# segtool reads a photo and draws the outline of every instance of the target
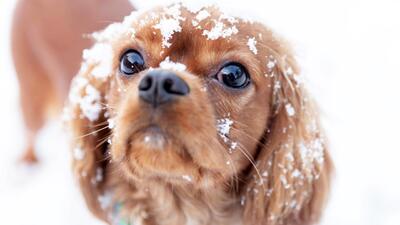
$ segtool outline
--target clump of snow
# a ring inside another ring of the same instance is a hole
[[[190,182],[192,182],[192,177],[188,175],[182,175],[182,178],[187,181]]]
[[[182,28],[179,22],[184,20],[185,19],[181,17],[181,8],[180,10],[181,5],[179,4],[174,4],[174,5],[170,7],[165,9],[165,15],[160,18],[159,23],[154,25],[153,27],[159,30],[162,36],[162,47],[164,48],[168,48],[173,44],[169,42],[175,32],[182,32]]]
[[[272,71],[276,65],[277,64],[277,60],[273,57],[275,56],[270,55],[268,58],[267,67],[269,71]]]
[[[187,67],[183,64],[182,63],[172,62],[169,57],[166,57],[164,61],[160,62],[159,67],[160,65],[160,68],[168,70],[183,71],[185,71]]]
[[[291,68],[290,66],[286,69],[285,74],[289,76],[293,75],[293,71],[292,66]]]
[[[101,96],[99,91],[92,86],[92,85],[88,84],[85,89],[85,96],[83,96],[79,102],[80,107],[82,112],[85,117],[91,121],[96,121],[99,117],[100,113],[102,109],[101,104]]]
[[[230,132],[231,126],[233,125],[233,121],[229,118],[222,118],[217,120],[217,130],[219,134],[224,141],[224,142],[228,142],[228,138],[227,138]]]
[[[295,110],[291,104],[289,103],[288,102],[285,106],[286,111],[288,115],[289,116],[291,117],[295,115]]]
[[[129,31],[129,28],[125,27],[122,23],[113,23],[108,26],[103,30],[92,33],[92,36],[96,41],[101,42],[107,42],[112,40],[120,36],[121,34],[130,32]]]
[[[249,38],[247,44],[249,48],[253,53],[257,55],[258,51],[258,49],[256,47],[257,42],[255,37],[251,37],[253,38]]]
[[[309,171],[311,170],[314,162],[315,162],[321,165],[324,163],[324,150],[323,139],[319,138],[316,138],[308,143],[304,143],[304,142],[300,143],[298,147],[300,152],[300,154],[304,168]]]
[[[109,192],[104,193],[106,194],[100,195],[98,197],[98,199],[97,199],[100,204],[100,207],[104,210],[108,209],[111,206],[112,202],[112,194]]]
[[[237,142],[231,142],[229,149],[230,154],[231,153],[237,148],[238,144]]]
[[[108,124],[108,128],[110,129],[114,129],[115,127],[115,120],[113,119],[109,119],[107,120]]]
[[[88,63],[89,64],[93,64],[94,66],[93,70],[91,71],[91,75],[92,75],[97,78],[101,78],[103,79],[111,75],[112,70],[113,54],[112,48],[110,44],[102,43],[97,43],[90,49],[85,49],[83,52],[83,58],[85,61],[86,67]]]
[[[95,179],[95,183],[98,183],[102,181],[103,179],[103,169],[101,168],[97,168],[96,171]]]
[[[196,16],[194,20],[192,21],[192,25],[194,26],[198,26],[201,21],[211,16],[209,12],[207,10],[203,9],[204,10],[199,11]]]
[[[220,38],[226,38],[238,33],[239,32],[236,26],[235,25],[229,26],[227,26],[224,22],[218,21],[214,21],[215,25],[211,30],[204,30],[203,33],[204,36],[207,36],[207,39],[212,40],[216,40]]]
[[[297,169],[295,169],[292,173],[292,177],[297,178],[301,176],[301,172]]]
[[[99,117],[100,113],[102,109],[101,104],[101,97],[100,93],[96,88],[89,84],[89,82],[85,77],[78,76],[73,79],[71,86],[71,89],[69,95],[69,101],[74,105],[78,105],[80,108],[84,116],[91,121],[96,121]],[[71,111],[69,109],[67,112]]]
[[[291,185],[289,184],[287,180],[285,175],[280,175],[280,177],[279,177],[281,182],[285,189],[289,189]]]
[[[74,159],[79,161],[84,159],[85,155],[85,153],[81,148],[77,147],[73,149],[73,157]]]

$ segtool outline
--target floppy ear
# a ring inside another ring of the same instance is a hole
[[[312,99],[310,99],[298,78],[298,70],[293,58],[288,54],[283,58],[278,56],[270,57],[271,67],[268,72],[272,75],[274,91],[271,102],[273,111],[267,124],[263,143],[255,157],[258,170],[252,169],[248,175],[243,192],[242,202],[244,209],[244,222],[249,225],[282,224],[290,224],[303,225],[317,222],[323,209],[325,200],[329,192],[330,180],[330,173],[332,169],[332,163],[328,152],[325,137],[320,129],[318,113]]]
[[[103,104],[105,97],[104,95],[107,83],[105,78],[100,79],[92,75],[96,68],[96,64],[84,62],[82,66],[81,70],[72,82],[70,92],[69,101],[65,109],[66,118],[64,118],[68,124],[67,131],[71,134],[73,162],[73,168],[74,176],[76,177],[87,204],[92,213],[102,220],[106,221],[107,219],[101,204],[101,198],[103,190],[103,179],[108,162],[108,158],[106,155],[108,151],[108,147],[107,138],[110,132],[109,125],[107,119],[107,113]]]

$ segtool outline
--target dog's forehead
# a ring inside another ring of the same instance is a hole
[[[133,23],[131,28],[134,32],[133,38],[142,44],[146,52],[153,57],[158,55],[163,57],[177,55],[177,57],[198,55],[203,53],[212,54],[221,54],[232,49],[246,48],[246,50],[251,50],[248,46],[248,40],[251,39],[251,23],[224,13],[214,6],[205,7],[196,11],[192,11],[181,4],[175,4],[170,6],[156,9],[140,14]],[[245,22],[246,24],[246,29],[241,29]]]

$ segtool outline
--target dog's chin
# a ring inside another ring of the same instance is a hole
[[[150,125],[132,133],[126,142],[127,144],[124,160],[122,162],[125,168],[125,172],[130,177],[140,180],[150,180],[148,179],[163,180],[172,183],[183,184],[194,183],[198,178],[201,170],[198,165],[197,166],[186,149],[191,146],[185,146],[181,140],[185,137],[177,137],[163,130],[158,125]]]

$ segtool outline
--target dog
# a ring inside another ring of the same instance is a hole
[[[71,87],[65,117],[71,137],[74,175],[78,182],[88,207],[95,216],[110,224],[175,225],[191,224],[206,225],[267,225],[289,224],[304,225],[318,222],[328,196],[333,165],[328,151],[327,140],[321,128],[316,105],[304,87],[299,68],[287,43],[262,24],[228,15],[213,5],[194,10],[182,2],[144,12],[134,12],[121,23],[112,24],[104,30],[93,35],[97,41],[90,49],[85,51],[82,66]]]
[[[23,162],[33,163],[37,161],[34,145],[37,134],[51,114],[61,111],[67,96],[71,80],[79,70],[82,50],[89,47],[92,42],[83,36],[103,28],[110,23],[119,21],[121,17],[127,15],[134,9],[128,0],[83,0],[19,0],[15,10],[12,28],[12,49],[14,62],[20,87],[20,100],[22,108],[22,112],[26,127],[27,146],[22,158]]]

